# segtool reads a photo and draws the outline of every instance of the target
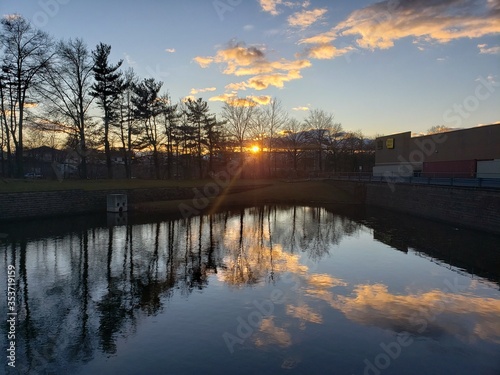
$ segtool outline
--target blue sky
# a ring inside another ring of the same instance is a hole
[[[56,38],[83,38],[91,49],[100,41],[112,45],[112,60],[124,59],[124,67],[132,67],[141,78],[153,77],[164,82],[164,89],[176,100],[192,95],[207,100],[213,112],[218,112],[224,101],[243,104],[256,103],[263,105],[272,97],[279,98],[290,115],[300,120],[306,117],[309,109],[321,109],[335,114],[335,120],[348,130],[362,130],[366,135],[387,134],[405,131],[424,132],[432,126],[466,127],[500,122],[500,0],[389,0],[376,3],[371,1],[267,0],[102,1],[92,0],[40,0],[36,1],[2,0],[0,11],[2,15],[19,13]]]

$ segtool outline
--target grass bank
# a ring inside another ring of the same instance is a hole
[[[201,211],[215,211],[226,208],[243,206],[269,204],[293,204],[316,205],[349,204],[356,204],[360,203],[358,199],[347,192],[336,187],[327,181],[307,181],[293,182],[269,180],[263,180],[251,181],[241,180],[226,189],[217,197],[196,199],[139,203],[132,206],[133,211],[141,213],[179,212],[181,207],[186,210]]]
[[[34,192],[41,191],[55,191],[81,189],[84,190],[105,190],[128,189],[154,188],[171,187],[190,187],[201,186],[209,181],[199,180],[142,180],[138,179],[110,180],[61,180],[63,181],[51,180],[21,179],[0,179],[0,193]]]

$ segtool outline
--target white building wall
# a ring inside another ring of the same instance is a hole
[[[494,159],[496,160],[488,161],[478,161],[477,164],[477,177],[480,178],[500,178],[500,159]]]

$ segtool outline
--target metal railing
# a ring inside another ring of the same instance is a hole
[[[489,188],[500,189],[500,178],[496,177],[499,174],[491,174],[493,177],[478,177],[475,175],[472,177],[463,177],[465,173],[423,173],[419,176],[405,176],[405,177],[395,174],[389,174],[382,176],[373,176],[372,174],[364,172],[353,172],[349,173],[337,173],[331,174],[328,178],[339,180],[357,181],[364,182],[376,182],[396,184],[398,183],[407,184],[433,185],[463,187],[480,188]]]

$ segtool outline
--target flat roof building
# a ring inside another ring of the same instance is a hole
[[[500,178],[500,124],[492,124],[473,128],[456,130],[429,135],[412,137],[410,131],[376,138],[375,165],[373,169],[373,176],[397,176],[402,177],[417,176],[440,177],[467,177]]]

